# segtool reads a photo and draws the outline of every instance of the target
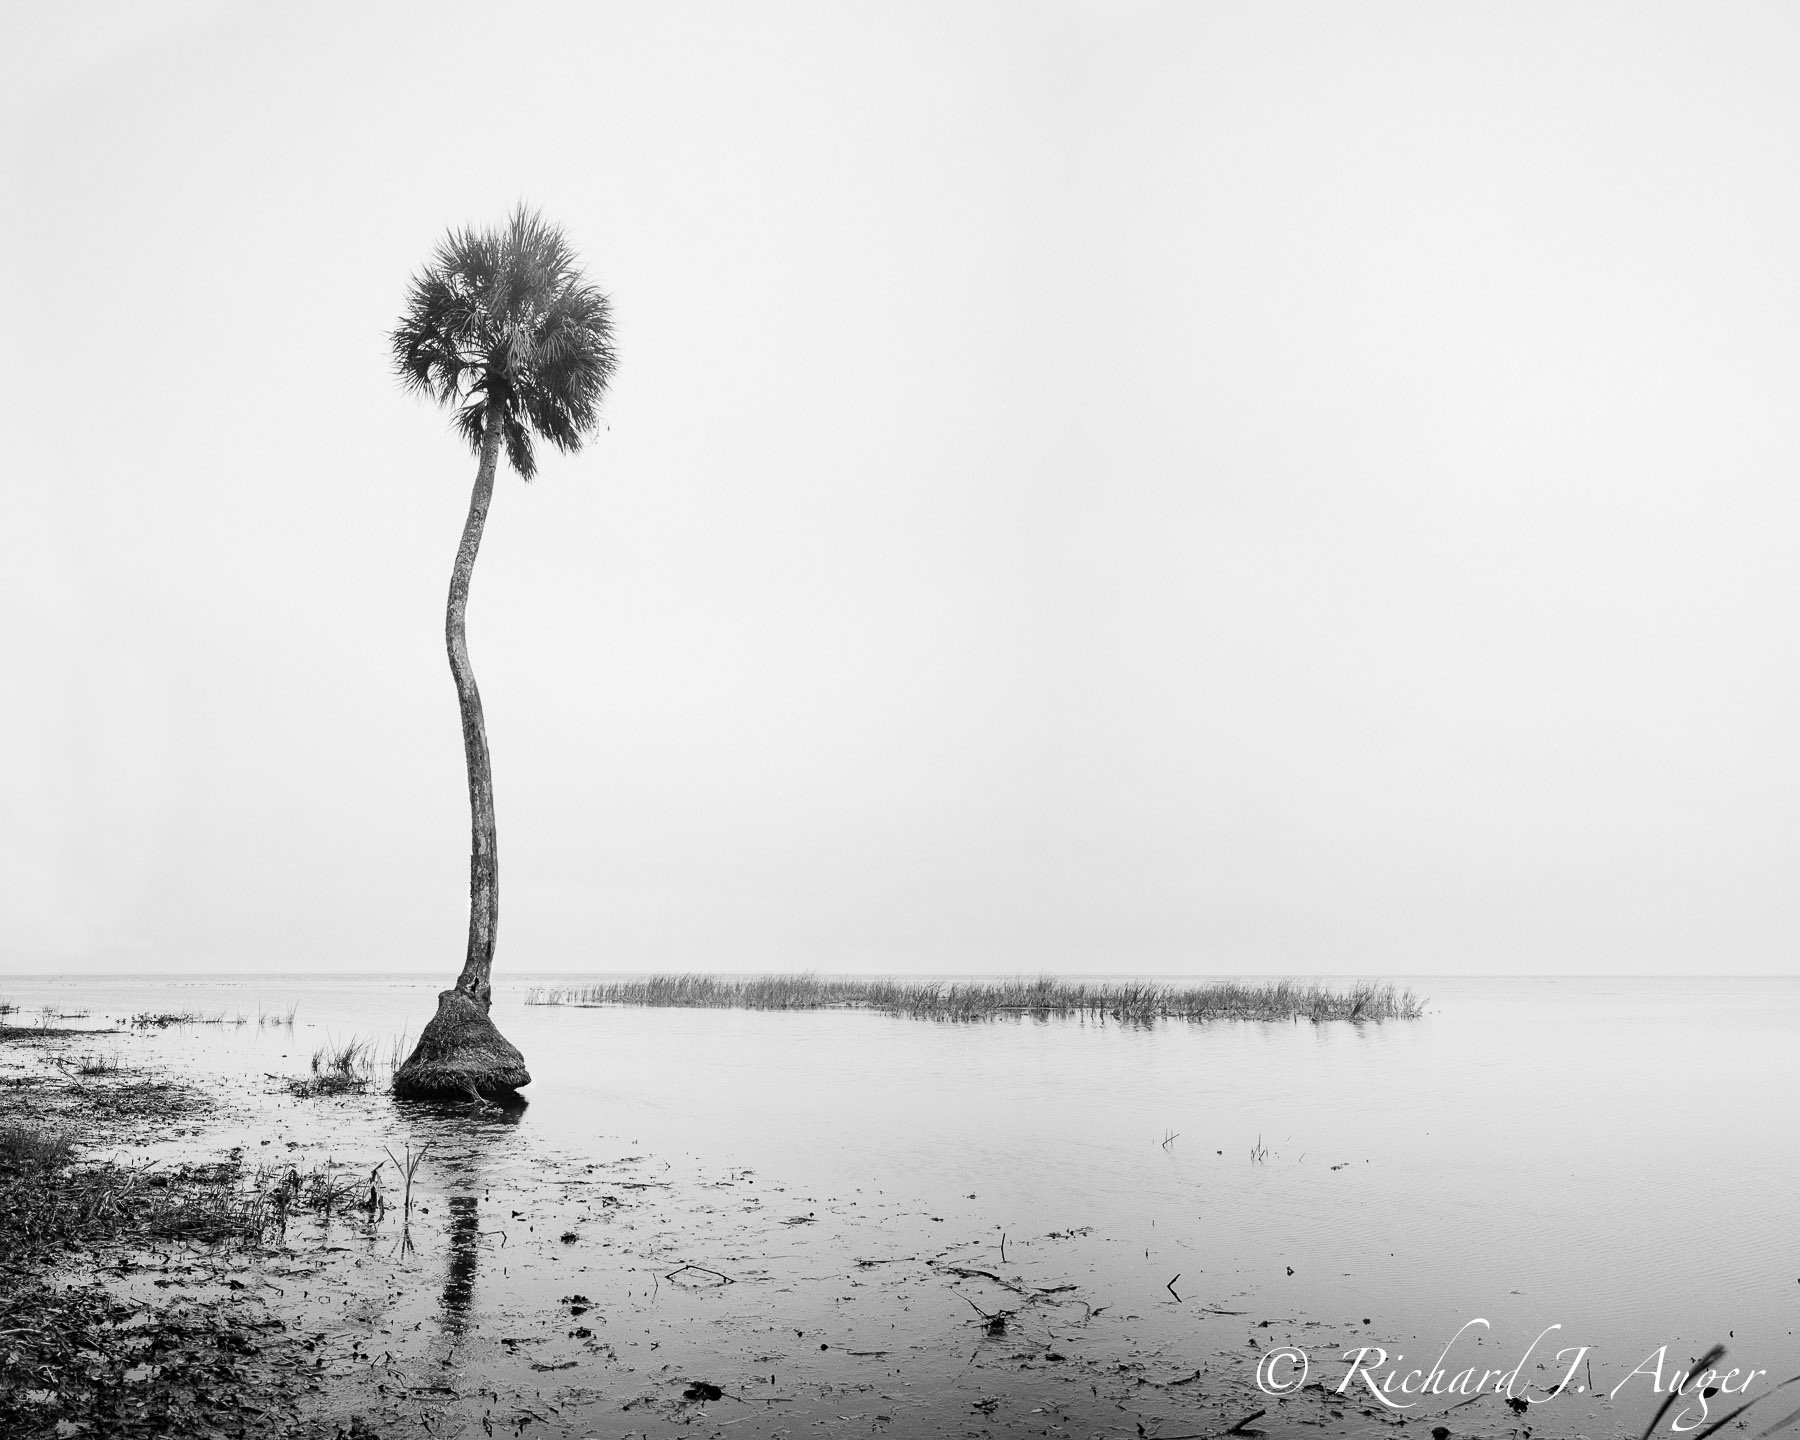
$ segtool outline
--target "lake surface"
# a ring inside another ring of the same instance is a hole
[[[1800,1162],[1800,982],[1785,980],[1413,980],[1431,999],[1423,1020],[1350,1025],[1167,1022],[1148,1029],[1070,1019],[957,1024],[856,1013],[531,1007],[522,997],[545,976],[513,976],[496,989],[494,1018],[531,1065],[530,1106],[509,1125],[477,1126],[374,1096],[351,1102],[295,1101],[278,1092],[327,1037],[416,1035],[443,980],[413,977],[89,978],[0,980],[0,999],[112,1019],[140,1011],[244,1012],[251,1021],[108,1036],[133,1064],[158,1064],[246,1100],[208,1141],[366,1161],[384,1144],[436,1144],[420,1173],[419,1266],[442,1262],[491,1225],[498,1193],[541,1198],[544,1224],[455,1277],[456,1334],[477,1335],[557,1309],[575,1253],[635,1306],[652,1286],[658,1352],[742,1388],[751,1374],[802,1375],[811,1387],[851,1382],[823,1365],[864,1363],[891,1427],[952,1425],[946,1377],[976,1351],[976,1383],[954,1401],[970,1424],[1000,1429],[1013,1402],[1045,1425],[1088,1434],[1099,1420],[1069,1407],[1106,1399],[1097,1375],[1136,1367],[1155,1404],[1182,1398],[1167,1385],[1199,1370],[1220,1413],[1257,1400],[1256,1364],[1274,1343],[1306,1349],[1313,1379],[1337,1386],[1348,1349],[1373,1346],[1427,1367],[1468,1321],[1444,1368],[1512,1366],[1543,1331],[1524,1376],[1552,1388],[1569,1362],[1554,1352],[1589,1346],[1579,1384],[1525,1418],[1551,1434],[1639,1430],[1655,1406],[1649,1376],[1626,1377],[1665,1346],[1668,1373],[1719,1340],[1734,1363],[1767,1371],[1751,1396],[1800,1369],[1800,1228],[1792,1223]],[[576,1180],[608,1174],[638,1176],[617,1194],[640,1205],[607,1265],[549,1241],[557,1224],[596,1236],[609,1223]],[[444,1327],[444,1293],[416,1296],[391,1276],[380,1324],[396,1331],[414,1310]],[[751,1276],[732,1291],[663,1283],[664,1259]],[[976,1310],[1014,1309],[1005,1386]],[[956,1267],[1018,1280],[1040,1303],[970,1277]],[[778,1420],[746,1411],[731,1434],[778,1432]],[[688,1208],[680,1225],[655,1207],[659,1184]],[[253,1022],[297,1004],[293,1030]],[[1079,1362],[1085,1384],[1045,1388]],[[1439,1414],[1456,1395],[1393,1413]],[[503,1220],[530,1224],[530,1205],[508,1204]]]

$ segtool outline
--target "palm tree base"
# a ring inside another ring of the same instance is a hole
[[[473,1094],[488,1100],[508,1096],[531,1082],[521,1052],[501,1035],[489,1017],[486,1006],[461,989],[440,991],[437,1013],[425,1027],[410,1057],[395,1071],[393,1093],[404,1098],[465,1098]]]

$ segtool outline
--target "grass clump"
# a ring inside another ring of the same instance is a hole
[[[129,1017],[123,1022],[133,1028],[146,1029],[150,1028],[161,1029],[177,1025],[200,1023],[202,1018],[197,1012],[142,1012]]]
[[[374,1047],[371,1041],[353,1037],[342,1043],[329,1041],[314,1052],[311,1061],[311,1075],[307,1078],[287,1081],[289,1093],[303,1099],[324,1095],[358,1094],[367,1092],[372,1087],[374,1076]]]
[[[235,1165],[184,1166],[171,1170],[100,1163],[75,1163],[70,1136],[13,1122],[0,1126],[0,1259],[11,1260],[33,1249],[155,1239],[258,1242],[282,1219],[264,1196],[239,1184],[240,1172]]]
[[[72,1139],[67,1133],[46,1131],[18,1122],[0,1123],[0,1176],[26,1175],[56,1168],[67,1163],[72,1153]]]
[[[1047,977],[970,981],[823,978],[809,974],[742,977],[688,974],[560,987],[535,987],[527,994],[527,1004],[584,1006],[623,1005],[765,1009],[859,1008],[916,1018],[963,1021],[1018,1017],[1074,1016],[1142,1024],[1161,1020],[1370,1021],[1419,1018],[1424,1012],[1424,998],[1386,982],[1358,981],[1343,987],[1281,979],[1262,982],[1218,981],[1196,986],[1134,981],[1088,983]]]
[[[241,1011],[229,1017],[222,1011],[206,1014],[194,1011],[175,1012],[143,1012],[124,1018],[120,1023],[139,1029],[161,1029],[179,1025],[243,1025],[248,1023],[248,1015]]]

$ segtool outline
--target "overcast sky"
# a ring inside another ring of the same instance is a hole
[[[0,969],[456,970],[466,929],[467,795],[441,612],[474,467],[439,413],[398,390],[384,348],[409,278],[448,225],[496,223],[522,197],[562,225],[615,305],[621,369],[593,444],[498,486],[468,620],[493,750],[501,862],[500,972],[642,968],[1376,973],[1793,972],[1800,942],[1800,10],[1776,5],[954,4],[455,6],[8,5],[3,21],[6,510],[0,524]]]

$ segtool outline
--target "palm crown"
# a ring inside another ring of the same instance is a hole
[[[406,386],[456,410],[455,425],[479,454],[491,412],[497,407],[508,457],[515,470],[528,481],[534,474],[533,432],[567,453],[576,451],[598,420],[599,404],[615,368],[609,300],[585,280],[560,229],[520,205],[501,231],[464,229],[447,234],[426,269],[413,279],[402,318],[391,336],[395,366]]]

